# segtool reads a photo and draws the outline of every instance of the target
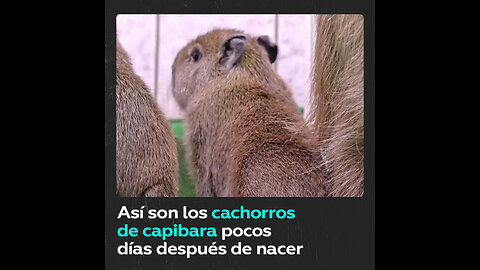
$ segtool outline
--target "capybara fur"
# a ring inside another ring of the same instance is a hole
[[[189,43],[177,54],[172,69],[172,86],[174,96],[181,108],[185,109],[185,141],[191,172],[196,179],[196,196],[259,197],[277,197],[326,196],[325,177],[321,164],[321,154],[312,143],[312,133],[294,102],[290,91],[274,69],[271,63],[277,58],[277,47],[265,36],[253,37],[235,29],[216,29],[198,37]]]
[[[175,138],[165,117],[158,107],[148,88],[144,82],[134,71],[128,55],[117,40],[116,45],[116,176],[117,186],[116,195],[123,197],[167,197],[176,196],[178,192],[178,166],[176,144]]]
[[[353,197],[362,196],[364,191],[364,123],[363,119],[364,105],[364,21],[362,15],[316,15],[316,34],[313,73],[313,90],[311,94],[311,113],[307,119],[314,130],[315,143],[320,150],[323,158],[322,163],[328,172],[327,190],[328,196],[339,197]]]

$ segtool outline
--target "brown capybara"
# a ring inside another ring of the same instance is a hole
[[[185,141],[192,174],[197,179],[196,188],[197,196],[259,197],[304,196],[326,196],[325,184],[326,180],[321,165],[320,154],[312,144],[312,134],[292,98],[290,91],[271,65],[276,58],[278,48],[265,36],[253,37],[235,29],[216,29],[198,37],[189,43],[177,54],[172,69],[172,84],[174,96],[181,108],[185,109]]]
[[[316,33],[313,74],[313,90],[311,94],[311,113],[308,121],[314,129],[315,143],[322,153],[323,162],[328,174],[327,188],[328,196],[339,197],[351,197],[362,196],[364,191],[364,123],[363,119],[364,105],[364,21],[362,15],[316,15]]]
[[[178,166],[176,144],[174,136],[164,115],[159,109],[146,84],[134,71],[128,55],[117,40],[116,45],[116,165],[117,195],[123,197],[167,197],[176,196],[178,192]]]

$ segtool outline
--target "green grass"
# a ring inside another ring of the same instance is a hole
[[[189,175],[188,168],[188,164],[185,158],[185,147],[183,143],[184,132],[184,128],[182,120],[170,120],[170,124],[173,130],[174,134],[176,138],[178,153],[178,159],[180,172],[179,189],[179,197],[195,197],[195,188],[194,179]],[[304,112],[304,108],[299,106],[299,111],[303,114]]]
[[[185,148],[182,142],[182,138],[176,138],[177,143],[178,155],[179,167],[180,171],[179,190],[179,197],[195,197],[195,186],[194,182],[188,172],[188,166],[187,162],[185,158]]]
[[[178,155],[178,160],[180,173],[179,186],[179,197],[195,197],[195,185],[193,180],[189,174],[188,169],[188,164],[185,158],[185,147],[183,143],[184,132],[183,123],[181,120],[171,120],[170,124],[176,138]]]
[[[183,138],[184,134],[184,129],[182,120],[170,120],[170,124],[172,128],[175,135],[175,137],[179,138]]]

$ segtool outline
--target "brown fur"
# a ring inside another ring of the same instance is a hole
[[[318,147],[322,152],[324,159],[324,164],[329,174],[328,187],[328,196],[342,197],[362,196],[364,189],[364,169],[363,165],[364,149],[363,103],[364,81],[364,63],[363,58],[364,54],[363,19],[362,15],[317,15],[315,51],[313,75],[312,110],[309,120],[315,130],[315,139]]]
[[[165,117],[158,107],[142,79],[134,73],[129,57],[117,40],[116,67],[116,165],[117,195],[124,197],[137,197],[141,196],[154,197],[176,196],[178,191],[178,166],[176,144],[173,134]]]
[[[293,101],[290,91],[274,70],[264,49],[258,44],[257,39],[247,36],[244,51],[238,63],[231,68],[224,68],[219,61],[222,54],[222,44],[231,37],[243,33],[236,30],[228,29],[212,31],[192,41],[178,53],[173,66],[173,89],[175,98],[186,113],[186,132],[185,136],[188,156],[193,174],[197,180],[196,189],[198,196],[252,196],[257,197],[276,196],[325,196],[324,177],[322,170],[318,165],[320,155],[311,144],[311,133]],[[196,63],[188,61],[193,48],[199,48],[202,54],[200,61]]]

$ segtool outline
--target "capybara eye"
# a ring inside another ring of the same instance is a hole
[[[190,59],[191,61],[196,62],[201,59],[201,55],[200,51],[196,48],[191,52]]]

